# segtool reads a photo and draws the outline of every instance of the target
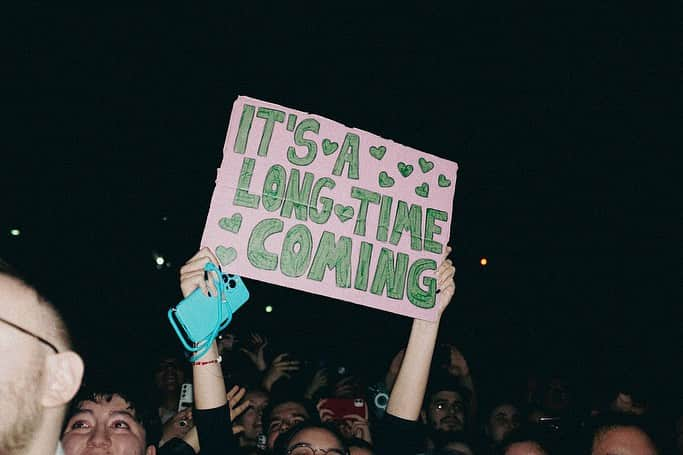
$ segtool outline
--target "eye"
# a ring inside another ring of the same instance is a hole
[[[116,429],[130,429],[130,425],[126,422],[123,420],[117,420],[112,423],[112,427],[113,427]]]
[[[89,423],[87,421],[83,420],[78,420],[74,422],[70,425],[71,430],[72,429],[82,429],[87,428],[89,427]]]

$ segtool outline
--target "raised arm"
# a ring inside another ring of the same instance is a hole
[[[402,364],[391,393],[387,408],[387,413],[405,420],[416,421],[419,416],[423,398],[427,385],[432,357],[438,333],[440,320],[443,312],[450,302],[455,292],[455,285],[454,281],[455,269],[450,259],[445,259],[437,269],[439,299],[437,321],[431,322],[415,319],[413,323],[408,345],[406,349]],[[451,248],[447,246],[446,255],[451,252]]]
[[[197,428],[199,446],[203,455],[225,453],[237,453],[238,443],[232,432],[230,414],[223,375],[221,367],[221,362],[216,341],[212,340],[211,345],[207,352],[193,362],[194,418]],[[217,267],[219,262],[212,252],[207,248],[203,248],[180,269],[180,285],[184,297],[190,295],[195,289],[200,288],[205,294],[218,295],[213,283],[220,280],[213,271],[206,274],[203,267],[209,262],[213,262]],[[196,440],[186,440],[197,451]]]

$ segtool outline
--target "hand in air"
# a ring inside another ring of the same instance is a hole
[[[283,378],[290,378],[292,373],[297,372],[300,368],[300,362],[293,360],[289,360],[289,354],[284,353],[276,356],[270,367],[266,373],[263,380],[263,387],[268,391],[270,391],[274,383]]]
[[[263,337],[257,333],[252,333],[250,336],[250,348],[244,347],[240,349],[254,364],[260,372],[265,371],[267,367],[264,356],[264,350],[268,343],[268,339]]]

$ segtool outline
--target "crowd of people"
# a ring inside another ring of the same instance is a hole
[[[522,391],[480,391],[459,347],[439,342],[440,318],[455,296],[455,269],[451,259],[445,258],[437,270],[439,300],[437,321],[414,320],[406,346],[397,346],[395,358],[387,360],[386,374],[377,380],[339,366],[317,362],[273,349],[265,333],[253,333],[237,344],[233,328],[240,323],[237,313],[228,329],[212,340],[200,356],[174,355],[153,359],[155,372],[142,387],[113,383],[83,381],[84,363],[73,350],[68,330],[55,307],[9,266],[0,261],[0,346],[3,362],[0,391],[4,409],[0,417],[0,455],[183,454],[367,455],[372,454],[508,454],[550,454],[647,455],[683,452],[683,413],[666,417],[630,391],[616,388],[591,410],[577,407],[564,378],[548,376]],[[207,296],[216,295],[213,272],[206,272],[206,263],[220,264],[211,251],[203,248],[180,269],[180,288],[185,298],[198,289]]]

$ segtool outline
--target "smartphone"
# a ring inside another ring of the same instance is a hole
[[[179,396],[178,412],[193,406],[193,387],[191,383],[183,383],[181,387],[180,398]]]
[[[368,408],[364,399],[362,398],[327,398],[323,408],[331,411],[334,420],[343,420],[344,416],[349,415],[358,415],[368,420]]]

